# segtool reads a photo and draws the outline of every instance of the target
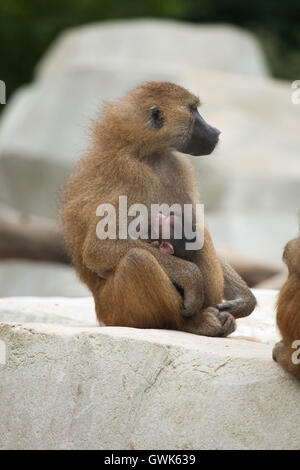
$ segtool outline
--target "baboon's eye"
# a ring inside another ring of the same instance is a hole
[[[162,112],[158,106],[156,105],[155,105],[150,108],[151,112],[151,122],[154,128],[155,127],[157,129],[161,128],[163,126],[164,122],[164,117]]]
[[[199,104],[198,102],[194,103],[193,103],[189,105],[189,109],[193,114],[196,110],[197,111]]]

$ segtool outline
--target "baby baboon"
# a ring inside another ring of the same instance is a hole
[[[189,261],[193,261],[194,250],[189,250],[185,247],[187,242],[191,243],[195,241],[196,236],[192,236],[191,238],[187,239],[184,232],[184,217],[173,212],[172,212],[167,216],[159,212],[157,215],[157,224],[158,228],[155,240],[151,241],[151,245],[156,247],[161,251]],[[196,225],[191,223],[191,228],[194,233],[196,230]],[[176,228],[181,235],[181,236],[177,238],[175,237],[176,233]],[[150,233],[149,236],[151,238]]]
[[[97,235],[98,218],[95,210],[101,204],[111,204],[120,214],[120,196],[127,196],[128,208],[137,203],[143,204],[150,212],[153,204],[180,205],[183,214],[184,204],[192,204],[193,224],[198,200],[194,171],[187,157],[174,151],[197,156],[210,154],[216,146],[220,132],[205,122],[198,112],[199,101],[197,97],[182,87],[166,82],[149,82],[128,93],[123,99],[106,104],[99,120],[95,123],[91,146],[65,186],[62,211],[65,239],[74,264],[81,278],[93,293],[97,317],[107,325],[147,328],[166,328],[177,329],[210,336],[226,336],[235,329],[235,318],[249,315],[255,307],[255,298],[244,282],[231,267],[218,259],[209,232],[205,229],[203,247],[195,251],[192,262],[159,249],[151,244],[151,239],[133,239],[120,234],[121,225],[116,217],[116,237],[101,239]]]
[[[289,272],[287,281],[283,286],[280,291],[277,308],[277,324],[283,339],[282,341],[276,344],[273,350],[273,358],[287,370],[296,376],[300,381],[300,237],[291,241],[286,245],[283,256],[283,259],[287,265]]]

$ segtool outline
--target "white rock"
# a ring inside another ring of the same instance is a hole
[[[0,265],[0,297],[25,296],[51,296],[80,297],[89,296],[90,292],[78,278],[73,267],[58,263],[30,261],[22,260],[1,260]]]
[[[92,297],[80,298],[75,299],[58,297],[13,297],[0,299],[0,322],[28,322],[64,324],[78,324],[86,326],[97,324],[96,316]],[[230,336],[245,339],[249,338],[260,342],[273,344],[280,338],[275,323],[275,305],[277,300],[278,292],[271,290],[257,290],[253,290],[258,302],[255,311],[248,317],[237,320],[237,330]]]
[[[100,23],[76,28],[64,32],[54,44],[48,53],[41,62],[38,68],[38,75],[56,75],[58,70],[65,70],[70,68],[75,64],[93,65],[106,61],[116,64],[122,64],[128,60],[138,61],[150,61],[164,64],[166,63],[177,64],[182,67],[189,66],[195,66],[204,69],[212,69],[221,71],[242,73],[246,75],[264,76],[267,72],[266,63],[263,56],[262,50],[254,36],[250,33],[234,26],[224,25],[194,25],[180,22],[150,19],[142,20],[120,21]]]
[[[0,364],[0,449],[257,449],[298,449],[300,440],[300,385],[271,360],[272,346],[231,338],[223,339],[201,337],[181,332],[122,328],[90,328],[56,325],[11,323],[0,325],[0,338],[6,346],[6,364]]]
[[[93,298],[91,297],[75,298],[77,299],[62,297],[33,297],[28,296],[24,297],[18,297],[0,298],[0,321],[3,322],[48,323],[69,325],[98,326],[96,316]]]
[[[278,295],[278,291],[273,290],[253,289],[253,292],[257,300],[257,306],[251,315],[237,320],[237,330],[230,336],[245,339],[251,339],[259,342],[273,344],[280,340],[280,335],[276,325],[276,306]]]
[[[275,329],[274,309],[277,291],[254,291],[258,299],[258,307],[250,317],[238,320],[238,330],[229,338],[210,338],[167,330],[146,330],[130,328],[94,327],[95,315],[92,299],[34,298],[20,298],[0,299],[0,449],[245,449],[298,449],[300,440],[299,384],[271,360],[272,345],[249,341],[245,337],[272,343],[279,337]]]
[[[206,221],[210,230],[214,242],[217,247],[224,244],[233,248],[236,255],[245,256],[257,260],[273,263],[279,267],[284,267],[282,260],[283,249],[287,242],[297,236],[299,228],[299,217],[295,209],[294,211],[251,211],[246,208],[244,210],[234,211],[220,211],[210,212],[206,217]]]

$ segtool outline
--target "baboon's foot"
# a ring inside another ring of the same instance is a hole
[[[221,311],[213,307],[209,307],[197,314],[192,317],[185,320],[184,326],[184,330],[195,334],[214,337],[225,337],[232,333],[236,328],[236,323],[234,317],[230,313]]]

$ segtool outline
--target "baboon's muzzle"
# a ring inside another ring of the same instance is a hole
[[[219,139],[220,131],[214,127],[209,125],[202,117],[197,110],[194,111],[195,119],[193,129],[190,139],[186,143],[181,151],[184,153],[195,156],[209,155],[214,149],[217,144]]]

